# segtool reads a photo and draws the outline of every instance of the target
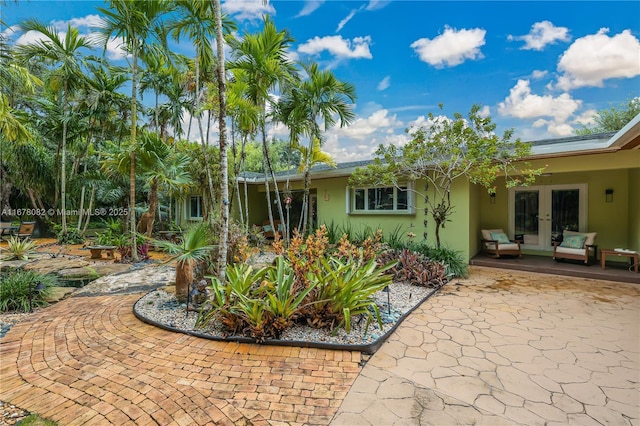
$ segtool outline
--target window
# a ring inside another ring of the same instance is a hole
[[[347,189],[347,213],[354,214],[362,213],[373,214],[413,214],[414,210],[411,202],[412,198],[411,185],[400,187],[383,187],[363,188]]]
[[[202,197],[200,196],[193,196],[190,199],[189,219],[201,219],[203,216],[202,201]]]

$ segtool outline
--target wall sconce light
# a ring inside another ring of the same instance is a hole
[[[605,199],[606,203],[612,203],[613,201],[613,196],[614,190],[612,189],[606,189],[605,192]]]
[[[496,202],[496,195],[495,193],[491,193],[490,196],[490,204],[495,204]]]

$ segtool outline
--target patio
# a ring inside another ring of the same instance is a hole
[[[585,265],[576,261],[566,261],[556,262],[550,257],[524,254],[520,257],[498,258],[498,259],[486,256],[482,254],[478,254],[470,260],[470,265],[522,271],[543,273],[557,275],[586,278],[608,281],[612,281],[637,284],[640,284],[640,273],[636,273],[629,269],[630,264],[621,262],[613,262],[611,258],[607,259],[606,268],[603,270],[600,265],[600,259],[592,261],[590,265]]]

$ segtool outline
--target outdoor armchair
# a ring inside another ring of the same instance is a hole
[[[505,255],[517,256],[521,256],[520,242],[515,240],[510,240],[502,229],[484,229],[480,231],[482,235],[481,242],[481,246],[483,253],[498,258]]]
[[[563,238],[562,242],[554,242],[554,246],[553,259],[556,260],[566,259],[579,260],[588,265],[592,254],[595,259],[597,255],[597,245],[594,244],[597,234],[596,232],[588,233],[583,233],[565,230],[563,233]]]

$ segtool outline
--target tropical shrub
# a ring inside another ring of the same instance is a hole
[[[59,244],[82,244],[85,239],[81,231],[75,228],[68,228],[66,232],[59,231],[56,236]]]
[[[468,276],[468,265],[461,252],[445,247],[430,247],[425,244],[415,245],[413,249],[423,254],[430,259],[441,263],[446,266],[446,275],[449,277],[461,277],[463,278]]]
[[[380,265],[396,260],[398,263],[387,271],[397,280],[407,282],[416,285],[439,288],[447,282],[448,277],[446,273],[446,267],[442,263],[429,259],[421,253],[406,249],[400,250],[387,250],[378,256],[377,261]]]
[[[31,255],[35,253],[38,246],[34,241],[28,238],[23,239],[13,236],[8,239],[8,248],[1,248],[0,250],[8,253],[0,258],[3,260],[27,260]]]
[[[276,338],[280,337],[281,332],[289,327],[296,318],[301,308],[302,303],[310,292],[316,287],[315,281],[310,283],[305,287],[296,292],[295,274],[288,263],[282,256],[276,258],[274,267],[268,268],[260,287],[260,291],[265,294],[266,310],[270,313],[273,330]]]
[[[298,322],[317,327],[327,327],[333,329],[344,327],[347,332],[351,331],[352,317],[359,316],[367,318],[367,329],[374,316],[382,329],[382,323],[374,297],[375,293],[387,287],[391,282],[392,276],[386,273],[395,263],[378,267],[374,258],[364,262],[361,256],[348,258],[324,257],[324,242],[321,232],[307,238],[303,245],[301,235],[294,236],[295,244],[291,252],[301,255],[297,258],[287,259],[280,255],[276,257],[274,264],[255,271],[246,264],[227,265],[225,281],[221,281],[218,277],[211,277],[209,292],[211,296],[201,311],[196,326],[204,327],[212,321],[219,321],[228,334],[250,336],[260,341],[272,337],[279,338],[286,329]],[[305,275],[303,280],[300,275],[303,270]],[[306,259],[312,259],[309,265]]]
[[[54,277],[50,275],[44,275],[34,271],[18,270],[0,274],[0,311],[5,312],[14,310],[27,312],[32,307],[42,306],[46,305],[46,298],[50,293],[50,287],[54,285],[56,281]],[[35,291],[38,282],[45,284],[45,289],[41,291]]]
[[[354,259],[343,260],[337,257],[318,259],[319,268],[310,269],[308,280],[316,284],[316,289],[310,294],[309,307],[307,311],[307,323],[314,327],[328,327],[333,330],[336,326],[344,327],[348,334],[351,330],[351,318],[356,315],[362,315],[367,318],[367,328],[373,318],[372,310],[382,330],[382,321],[374,297],[375,293],[387,287],[392,281],[392,277],[384,272],[395,266],[393,262],[378,268],[376,261],[372,259],[365,263]]]
[[[126,233],[118,236],[113,236],[111,244],[116,246],[116,249],[120,255],[120,263],[127,263],[132,261],[132,246],[130,233]],[[136,237],[136,243],[138,258],[139,261],[149,260],[149,244],[142,234],[138,234]]]

